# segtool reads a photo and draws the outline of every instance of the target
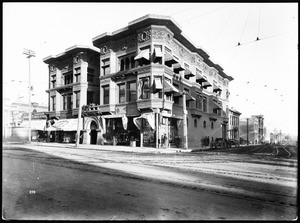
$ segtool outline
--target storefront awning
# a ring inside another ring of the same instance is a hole
[[[156,58],[160,57],[160,59],[163,55],[161,49],[157,47],[155,47],[154,52]]]
[[[179,90],[170,83],[166,81],[164,81],[164,92],[167,93],[179,93]]]
[[[78,119],[63,119],[56,121],[53,125],[46,129],[46,131],[77,131],[77,129]],[[82,117],[79,122],[79,127],[81,131],[82,129]]]
[[[155,120],[154,113],[145,113],[143,114],[139,117],[133,118],[133,121],[135,125],[136,125],[139,130],[143,129],[142,128],[142,119],[145,119],[146,121],[146,127],[151,127],[154,131],[155,129]]]
[[[44,131],[46,128],[46,120],[44,119],[42,120],[31,120],[31,130],[37,130]],[[27,128],[29,128],[29,121],[23,121],[20,125],[20,127]]]
[[[144,49],[146,50],[143,50],[133,59],[137,60],[141,59],[145,59],[149,61],[150,57],[150,50],[148,49]]]

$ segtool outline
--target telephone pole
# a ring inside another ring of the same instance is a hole
[[[249,145],[249,118],[247,118],[247,145]]]
[[[28,138],[28,142],[31,143],[31,93],[32,95],[31,91],[32,89],[31,82],[31,78],[30,63],[30,59],[31,57],[35,57],[36,55],[34,51],[27,49],[23,49],[23,54],[27,55],[27,56],[29,63],[29,88],[28,86],[29,94],[29,106],[28,110],[29,122],[29,127]]]

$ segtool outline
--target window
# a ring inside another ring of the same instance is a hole
[[[73,101],[72,93],[68,93],[70,94],[63,95],[63,110],[67,110],[72,109]]]
[[[134,68],[135,66],[135,62],[134,57],[131,53],[131,55],[127,55],[119,58],[120,69],[118,70],[122,71]]]
[[[119,103],[125,103],[126,99],[125,101],[125,83],[121,84],[118,85],[119,93]]]
[[[166,94],[166,100],[167,100],[171,101],[171,94]],[[169,83],[171,85],[172,85],[171,82],[171,80],[165,77],[165,81]]]
[[[75,82],[78,82],[76,83],[80,82],[80,78],[81,70],[80,68],[75,68]]]
[[[194,119],[194,127],[197,128],[197,119]]]
[[[131,60],[130,58],[131,64],[131,69],[135,67],[135,63],[134,56],[131,56]]]
[[[140,83],[139,83],[141,88],[140,97],[138,98],[143,99],[149,99],[150,97],[150,86],[149,82],[150,83],[149,79],[151,78],[147,77],[144,77],[146,78],[142,78],[140,79]]]
[[[64,76],[64,84],[66,85],[74,83],[73,82],[73,73],[71,72],[67,72],[69,73],[65,73]]]
[[[155,63],[162,64],[162,46],[160,45],[154,45],[154,60],[153,62]]]
[[[203,128],[206,128],[206,121],[203,121]]]
[[[162,99],[163,91],[162,93],[163,85],[162,80],[162,76],[154,76],[154,83],[155,89],[154,89],[156,93],[154,94],[156,98],[158,98]]]
[[[51,88],[55,88],[56,86],[56,75],[52,75],[51,78]]]
[[[128,57],[125,59],[125,68],[127,71],[130,67],[130,61]]]
[[[75,91],[76,104],[76,108],[79,108],[80,98],[80,91],[76,92]]]
[[[203,101],[201,94],[197,92],[196,95],[196,108],[198,109],[202,109],[202,99]]]
[[[103,59],[102,62],[102,72],[103,76],[104,76],[110,73],[110,58],[105,58],[107,59]]]
[[[211,129],[214,129],[214,122],[211,122]]]
[[[203,96],[203,111],[206,112],[207,112],[207,98]]]
[[[56,109],[56,96],[52,96],[51,98],[52,102],[52,111],[55,111]]]
[[[87,91],[87,103],[88,105],[95,102],[94,97],[95,95],[93,91]]]
[[[124,59],[121,59],[120,66],[120,71],[126,70],[125,69],[125,63]]]
[[[94,81],[94,72],[95,70],[91,68],[88,67],[87,76],[87,81],[91,83],[95,82]]]
[[[178,97],[173,97],[174,101],[174,105],[175,104],[179,105],[180,101],[180,98]],[[175,88],[179,90],[179,85],[174,83],[173,84],[173,85]]]
[[[136,83],[135,81],[133,82],[128,82],[127,85],[128,98],[128,102],[131,102],[136,101],[137,92],[136,91]]]
[[[103,93],[103,104],[109,104],[109,85],[106,85],[102,87]]]

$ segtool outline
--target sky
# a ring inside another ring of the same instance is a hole
[[[124,27],[130,22],[145,15],[152,14],[171,16],[181,28],[183,33],[194,45],[203,49],[209,54],[212,61],[222,66],[226,74],[234,78],[229,85],[230,94],[229,105],[238,111],[242,113],[241,117],[248,117],[261,114],[265,119],[265,124],[270,131],[275,130],[297,136],[298,132],[298,3],[155,3],[136,3],[3,3],[3,97],[15,101],[28,103],[29,61],[23,53],[23,49],[35,50],[36,56],[30,59],[30,77],[33,88],[31,100],[42,105],[48,105],[48,96],[45,91],[48,87],[48,66],[42,61],[45,57],[61,53],[66,49],[75,45],[85,45],[92,46],[92,38],[106,32],[111,32]]]

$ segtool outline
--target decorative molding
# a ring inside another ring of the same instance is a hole
[[[139,32],[137,36],[138,42],[138,43],[142,43],[150,40],[151,38],[151,30],[146,30],[140,33]]]
[[[49,64],[49,68],[50,72],[56,72],[56,68],[57,69],[52,63],[50,66]]]
[[[109,53],[110,53],[110,49],[105,45],[104,46],[100,48],[100,53],[101,55],[105,55]]]

